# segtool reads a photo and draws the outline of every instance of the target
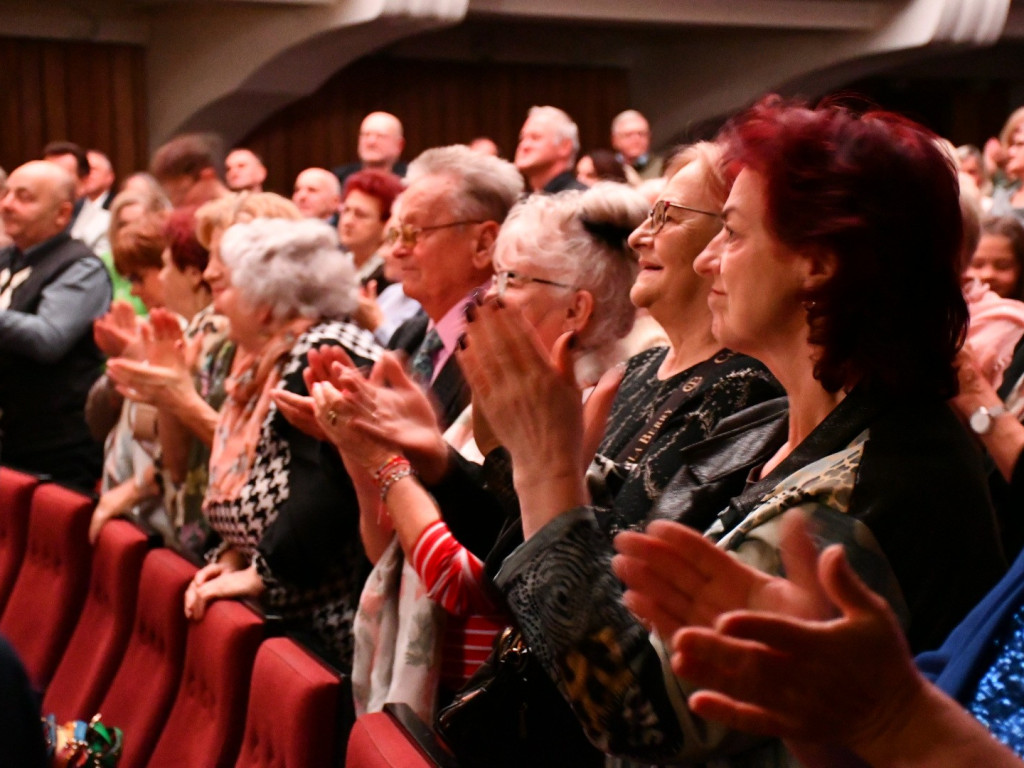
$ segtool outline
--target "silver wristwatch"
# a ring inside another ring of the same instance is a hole
[[[995,419],[1003,414],[1007,413],[1007,409],[1001,404],[990,407],[982,406],[972,413],[969,419],[969,425],[973,432],[979,435],[983,435],[988,434],[991,430]]]

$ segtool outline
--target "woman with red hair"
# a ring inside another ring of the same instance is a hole
[[[763,361],[787,391],[788,400],[756,406],[721,422],[709,438],[682,451],[682,469],[665,489],[648,518],[698,529],[708,550],[728,550],[740,564],[729,588],[695,601],[678,596],[709,581],[702,559],[674,558],[671,547],[641,547],[641,556],[672,558],[672,578],[626,596],[611,568],[612,544],[579,479],[578,414],[564,379],[520,330],[510,309],[487,304],[470,327],[461,360],[480,408],[511,455],[526,542],[505,561],[496,581],[536,657],[561,688],[593,741],[605,750],[649,762],[719,760],[732,765],[775,765],[781,748],[700,720],[686,708],[687,684],[663,672],[667,641],[679,626],[713,624],[721,612],[749,606],[751,595],[776,600],[779,589],[758,591],[784,568],[778,530],[784,511],[798,508],[808,517],[819,545],[842,542],[855,569],[897,609],[914,649],[935,646],[999,578],[1003,563],[978,452],[945,402],[957,389],[953,360],[966,331],[967,310],[959,285],[960,214],[956,173],[930,132],[897,115],[877,111],[860,114],[833,104],[812,109],[768,97],[725,127],[721,139],[734,183],[723,210],[724,228],[693,265],[711,284],[712,330],[720,344]],[[643,572],[629,583],[644,585]],[[641,624],[629,609],[648,617]]]

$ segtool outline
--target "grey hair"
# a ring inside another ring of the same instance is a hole
[[[225,231],[220,246],[221,257],[231,272],[231,282],[246,300],[257,306],[269,306],[275,319],[288,320],[298,316],[316,319],[343,319],[357,307],[357,279],[354,267],[338,248],[336,232],[322,221],[307,219],[296,221],[278,218],[256,218],[251,221],[235,224]]]
[[[511,209],[523,192],[524,184],[522,176],[516,167],[508,161],[476,152],[463,145],[451,145],[429,149],[423,152],[410,163],[405,177],[408,186],[426,177],[439,176],[451,178],[458,182],[458,189],[450,202],[450,212],[456,220],[481,220],[503,222]]]
[[[532,106],[528,111],[527,119],[535,116],[550,122],[554,128],[556,141],[560,142],[570,140],[572,147],[572,155],[569,162],[574,163],[579,152],[580,148],[579,130],[577,125],[565,111],[553,106]]]
[[[495,243],[495,256],[499,262],[503,251],[529,255],[531,261],[557,274],[559,279],[591,294],[595,300],[591,320],[580,336],[581,348],[599,349],[612,344],[630,331],[636,313],[628,295],[636,274],[636,261],[627,241],[628,236],[647,217],[648,205],[644,197],[628,186],[612,182],[599,182],[586,191],[568,191],[553,195],[532,195],[513,208]]]

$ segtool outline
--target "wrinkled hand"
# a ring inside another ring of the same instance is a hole
[[[88,539],[90,544],[95,546],[103,527],[109,520],[122,514],[126,511],[123,501],[124,493],[119,491],[119,488],[112,488],[101,495],[91,517],[88,532]]]
[[[242,597],[258,597],[263,591],[264,587],[261,579],[257,573],[254,564],[244,568],[234,568],[232,564],[221,562],[206,566],[198,572],[186,590],[184,601],[184,609],[186,617],[197,622],[202,619],[209,604],[218,599]]]
[[[354,321],[362,327],[371,332],[375,331],[384,321],[384,314],[377,302],[377,281],[372,280],[362,287],[357,295],[358,305],[352,316]]]
[[[304,396],[282,389],[276,389],[271,392],[271,397],[286,420],[298,429],[317,440],[328,442],[328,438],[317,420],[315,402],[311,395]]]
[[[652,522],[644,533],[624,532],[615,537],[614,545],[619,554],[613,560],[613,570],[628,587],[623,599],[626,606],[642,620],[651,623],[666,642],[679,628],[691,626],[711,627],[726,612],[745,609],[779,611],[787,615],[815,618],[827,617],[834,611],[816,580],[816,549],[806,532],[798,533],[806,525],[802,514],[789,514],[783,524],[786,542],[780,553],[790,579],[770,576],[743,563],[693,530],[673,521],[659,520]]]
[[[465,348],[459,352],[460,364],[473,393],[474,410],[479,409],[492,427],[495,437],[511,454],[517,471],[521,474],[546,473],[553,467],[572,467],[574,471],[581,467],[582,425],[581,394],[573,378],[570,346],[573,336],[567,333],[560,337],[551,353],[543,348],[536,334],[518,309],[492,301],[476,309],[476,317],[467,327]]]
[[[340,386],[335,370],[346,369],[356,370],[355,364],[344,349],[337,345],[322,345],[318,348],[310,349],[307,355],[307,366],[303,372],[303,378],[308,391],[312,392],[313,384],[317,382],[330,382],[336,386]]]
[[[990,407],[1001,404],[999,396],[981,370],[969,348],[966,346],[958,352],[955,362],[957,368],[959,385],[959,393],[950,400],[950,404],[961,417],[966,420],[981,406]]]
[[[367,402],[373,414],[356,414],[351,426],[381,444],[388,444],[407,457],[427,483],[439,480],[447,469],[448,449],[433,406],[427,394],[408,375],[398,357],[392,353],[384,353],[370,373],[369,382],[373,392]]]
[[[379,441],[366,430],[356,428],[353,423],[358,420],[372,420],[374,416],[373,386],[353,369],[338,367],[335,372],[339,387],[327,381],[318,381],[313,384],[311,392],[315,404],[317,421],[328,440],[334,444],[346,461],[360,466],[372,473],[399,450],[392,441]]]
[[[121,358],[108,361],[107,373],[115,383],[119,392],[129,399],[173,411],[179,405],[195,394],[194,384],[191,376],[184,366],[179,367],[155,366],[144,361],[138,362]]]
[[[160,366],[190,368],[186,358],[185,341],[178,316],[174,313],[163,308],[155,308],[150,312],[148,328],[143,329],[142,336],[145,347],[145,359],[152,365]]]
[[[142,355],[140,344],[140,335],[137,317],[131,304],[123,300],[116,300],[111,303],[109,312],[93,322],[93,337],[100,350],[109,357],[131,356],[137,359]]]
[[[927,684],[914,664],[896,618],[883,598],[870,591],[852,571],[839,544],[826,549],[818,559],[816,576],[825,594],[841,613],[840,618],[824,621],[802,619],[783,614],[742,611],[722,615],[711,628],[681,629],[673,639],[672,667],[676,674],[703,689],[691,695],[688,703],[696,714],[740,730],[794,740],[840,744],[862,754],[869,744],[886,744],[892,731],[905,721]]]

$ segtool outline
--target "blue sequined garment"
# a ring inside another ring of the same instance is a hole
[[[1008,618],[993,642],[994,659],[992,663],[980,679],[976,689],[967,706],[968,710],[1000,740],[1016,752],[1020,756],[1024,757],[1024,604]]]

